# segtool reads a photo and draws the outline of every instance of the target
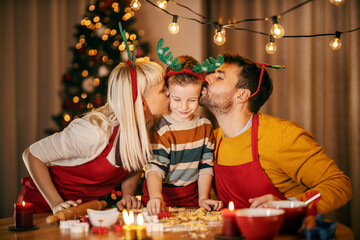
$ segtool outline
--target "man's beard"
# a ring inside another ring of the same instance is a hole
[[[227,113],[231,110],[233,106],[233,102],[232,100],[233,96],[233,92],[222,94],[220,94],[210,93],[208,89],[206,87],[206,93],[200,97],[199,101],[200,105],[201,105],[205,107],[216,116],[219,115],[223,115]]]

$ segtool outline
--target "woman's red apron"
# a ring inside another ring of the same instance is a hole
[[[69,167],[65,166],[53,166],[49,167],[50,176],[56,188],[61,196],[64,200],[73,200],[82,199],[82,202],[86,202],[99,199],[103,197],[110,192],[113,188],[127,177],[129,173],[122,167],[116,167],[110,164],[106,157],[112,148],[119,127],[115,127],[112,136],[110,137],[109,142],[101,154],[93,160],[82,165]],[[50,207],[42,196],[31,178],[27,177],[22,179],[23,188],[18,198],[18,202],[24,201],[33,203],[35,207],[34,212],[36,213],[52,211]]]
[[[178,187],[162,187],[162,191],[163,201],[164,201],[166,206],[171,207],[177,207],[181,206],[192,207],[198,207],[198,192],[197,181],[195,182],[190,184],[186,186]],[[150,199],[149,200],[149,195],[147,186],[147,182],[145,179],[143,187],[143,195],[141,199],[144,205],[146,205]]]
[[[226,166],[218,164],[218,154],[222,138],[220,140],[217,147],[214,167],[215,177],[215,185],[219,200],[222,200],[226,207],[230,201],[233,201],[236,208],[246,208],[250,207],[249,198],[259,197],[268,194],[272,194],[281,199],[286,199],[273,185],[269,179],[261,166],[258,155],[258,134],[259,116],[254,113],[252,121],[251,137],[252,155],[253,161],[245,164],[232,166]]]

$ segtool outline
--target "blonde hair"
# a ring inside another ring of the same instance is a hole
[[[144,114],[142,97],[147,89],[161,81],[164,76],[164,71],[160,65],[154,62],[148,61],[135,62],[137,81],[138,95],[135,104],[133,101],[131,80],[129,67],[127,62],[122,62],[114,68],[110,75],[108,84],[107,103],[103,106],[87,114],[91,122],[96,122],[106,133],[109,139],[112,133],[113,127],[119,125],[119,130],[115,139],[119,139],[119,150],[123,167],[128,171],[136,171],[143,168],[152,155],[151,148],[149,141],[147,125]]]

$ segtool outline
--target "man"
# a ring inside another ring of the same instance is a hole
[[[236,208],[253,207],[258,207],[270,200],[287,199],[305,201],[317,193],[321,192],[321,199],[317,202],[315,210],[324,214],[332,211],[346,204],[352,198],[352,192],[350,180],[324,152],[323,148],[315,141],[312,135],[295,123],[263,114],[258,114],[259,108],[269,99],[273,88],[271,80],[265,69],[265,65],[256,64],[242,57],[224,54],[224,64],[214,72],[206,77],[207,84],[202,91],[200,103],[208,108],[215,116],[220,126],[215,132],[216,139],[215,162],[215,184],[218,197],[227,205],[229,201],[233,201]]]

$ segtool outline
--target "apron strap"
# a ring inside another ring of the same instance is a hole
[[[259,119],[259,115],[257,114],[253,114],[251,135],[251,139],[252,153],[253,161],[259,161],[258,154],[258,131]]]

